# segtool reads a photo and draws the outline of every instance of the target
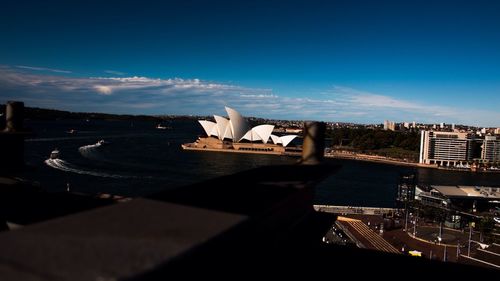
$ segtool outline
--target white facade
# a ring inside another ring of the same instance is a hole
[[[442,132],[428,131],[422,131],[421,135],[420,154],[419,163],[444,165],[448,166],[452,165],[453,166],[472,160],[471,145],[473,140],[465,133]]]
[[[484,141],[481,147],[482,149],[481,153],[481,157],[484,161],[489,162],[500,162],[500,140],[498,140],[496,136],[486,136]]]
[[[384,130],[388,130],[395,131],[396,127],[395,124],[396,123],[388,120],[385,120],[384,123]]]

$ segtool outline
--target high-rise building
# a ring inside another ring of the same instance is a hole
[[[496,136],[485,136],[485,139],[481,147],[482,148],[481,155],[481,159],[486,162],[500,162],[500,140],[498,140]]]
[[[421,141],[419,163],[434,164],[450,166],[454,166],[458,164],[464,163],[473,159],[474,145],[474,138],[466,133],[445,132],[427,131],[421,131]]]
[[[384,130],[388,130],[395,131],[396,127],[395,124],[396,123],[388,120],[385,120],[384,123]]]

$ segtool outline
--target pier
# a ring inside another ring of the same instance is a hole
[[[324,205],[314,205],[314,209],[319,212],[322,212],[338,214],[363,215],[377,215],[392,214],[397,213],[401,211],[401,209],[393,208],[370,207],[350,206],[346,206]]]

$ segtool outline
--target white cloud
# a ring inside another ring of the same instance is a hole
[[[124,72],[113,70],[104,70],[104,74],[105,73],[113,75],[120,75],[118,76],[126,75],[126,73]]]
[[[79,78],[18,72],[8,67],[0,67],[0,97],[7,99],[17,99],[29,101],[28,105],[50,107],[79,111],[97,111],[115,113],[154,114],[224,114],[223,106],[227,105],[235,108],[247,116],[284,119],[298,119],[368,123],[381,123],[386,119],[397,121],[412,121],[432,123],[457,123],[488,126],[499,126],[500,112],[449,107],[408,100],[399,99],[389,96],[339,86],[335,86],[316,96],[293,97],[278,95],[270,89],[259,89],[196,79],[186,79],[178,78],[160,79],[136,76],[128,77],[99,77]]]
[[[32,66],[16,65],[17,68],[31,70],[40,71],[44,71],[58,73],[72,73],[72,71],[56,69],[51,68],[39,67]]]
[[[98,85],[94,86],[94,87],[98,93],[105,95],[110,95],[112,92],[112,88],[108,86]]]
[[[274,98],[278,98],[278,96],[271,94],[241,94],[240,97],[245,98],[254,98],[258,99],[265,98],[270,98],[270,99]]]

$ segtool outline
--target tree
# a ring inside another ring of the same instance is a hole
[[[483,217],[478,223],[477,225],[480,232],[484,235],[490,234],[493,230],[495,225],[495,222],[492,217]]]

